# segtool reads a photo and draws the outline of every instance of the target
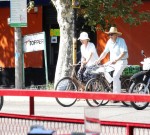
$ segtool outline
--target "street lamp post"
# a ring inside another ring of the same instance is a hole
[[[76,59],[77,55],[77,41],[76,28],[76,15],[77,9],[74,8],[73,11],[73,16],[74,14],[73,21],[73,64],[76,64],[76,61],[77,57]]]
[[[78,8],[80,8],[80,0],[72,0],[73,14],[73,64],[76,64],[77,58],[77,40],[76,27],[77,11]]]

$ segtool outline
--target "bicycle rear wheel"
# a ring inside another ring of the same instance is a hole
[[[130,81],[130,79],[128,78],[124,80],[121,85],[122,89],[122,93],[128,93]],[[120,101],[126,106],[131,106],[131,105],[130,101]]]
[[[4,101],[4,97],[2,96],[0,96],[0,111],[2,109]]]
[[[130,93],[143,94],[150,94],[149,89],[145,86],[148,85],[144,82],[136,82],[138,83],[133,83],[130,88]],[[131,101],[131,104],[134,108],[138,110],[142,110],[146,108],[149,104],[149,102],[137,102]]]
[[[75,83],[74,83],[70,77],[65,77],[61,79],[56,85],[55,90],[58,91],[77,91],[77,87]],[[73,105],[76,101],[78,99],[74,98],[61,98],[57,97],[56,100],[61,106],[65,107],[69,107]]]
[[[99,79],[95,78],[93,78],[89,80],[86,85],[85,90],[85,91],[90,92],[105,92],[105,91],[104,87],[102,83]],[[91,99],[86,99],[87,104],[92,107],[97,107],[101,105],[105,105],[110,101],[106,100],[97,100],[93,99],[95,100]]]

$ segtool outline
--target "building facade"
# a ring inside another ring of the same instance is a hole
[[[22,36],[26,35],[40,32],[45,31],[46,35],[46,47],[47,53],[48,77],[49,81],[52,82],[54,78],[55,69],[57,61],[59,45],[59,27],[57,21],[57,13],[55,8],[50,2],[50,0],[35,0],[35,8],[30,11],[27,15],[27,27],[21,28],[22,32]],[[0,3],[0,66],[2,70],[0,72],[0,85],[4,86],[9,87],[14,84],[15,63],[14,52],[14,28],[8,25],[8,19],[10,16],[10,1],[4,1]],[[150,53],[149,44],[150,35],[149,37],[150,29],[150,23],[146,22],[139,26],[132,27],[124,23],[120,20],[115,20],[119,31],[123,33],[122,37],[126,40],[129,52],[129,63],[134,65],[138,64],[138,66],[143,59],[140,53],[141,50],[144,50],[147,57]],[[25,72],[25,80],[26,86],[33,84],[38,85],[45,83],[45,73],[43,51],[34,52],[24,54]],[[90,35],[91,40],[95,43],[99,54],[103,51],[108,38],[107,35],[100,31],[97,31],[96,34],[91,32]],[[145,0],[141,10],[149,10],[150,5],[150,1]],[[105,59],[103,62],[107,61],[109,59]]]

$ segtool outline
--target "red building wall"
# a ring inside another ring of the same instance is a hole
[[[141,55],[141,50],[144,50],[146,55],[150,57],[150,23],[146,23],[146,22],[140,25],[136,26],[132,26],[132,27],[127,24],[123,23],[123,21],[119,20],[116,21],[116,22],[118,30],[124,34],[120,37],[122,37],[124,38],[128,47],[129,55],[129,64],[138,64],[138,66],[143,59],[143,57]],[[105,47],[105,45],[108,39],[108,36],[100,31],[97,31],[97,45],[98,53],[101,54],[101,53]],[[142,7],[142,10],[149,10],[150,8],[150,2],[146,1]],[[106,62],[108,60],[108,56],[107,58],[102,62]]]
[[[7,68],[13,67],[15,66],[14,51],[14,28],[11,28],[7,23],[7,18],[11,17],[10,16],[10,9],[8,8],[0,8],[0,67]],[[22,32],[22,35],[37,33],[42,31],[42,7],[38,7],[38,11],[36,14],[33,10],[29,13],[28,14],[28,26],[23,28],[21,28]],[[25,67],[42,67],[43,63],[43,58],[42,51],[38,51],[40,52],[34,52],[25,54],[24,59],[25,57]]]
[[[143,49],[145,52],[145,54],[150,56],[150,42],[149,44],[150,38],[150,23],[143,23],[142,25],[138,26],[132,27],[127,24],[125,24],[120,20],[119,20],[115,23],[117,23],[118,31],[122,32],[123,34],[122,36],[125,40],[127,44],[129,52],[129,64],[140,64],[140,63],[143,59],[144,58],[140,55],[140,51]],[[14,28],[12,28],[7,24],[7,20],[10,16],[10,9],[8,8],[0,8],[0,67],[8,68],[10,67],[14,67],[14,61],[15,63],[14,54]],[[34,11],[31,11],[28,15],[28,27],[24,28],[22,28],[22,35],[30,34],[40,32],[42,31],[42,7],[38,7],[38,12],[34,14]],[[25,54],[25,67],[42,67],[43,63],[43,58],[42,51],[38,51],[40,52],[34,52]],[[97,45],[98,53],[100,54],[103,50],[107,41],[108,38],[106,34],[102,33],[101,31],[97,31]],[[142,8],[142,10],[149,10],[150,5],[150,1],[145,1],[145,3]],[[106,58],[105,61],[107,60]]]

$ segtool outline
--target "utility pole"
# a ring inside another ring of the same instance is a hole
[[[23,49],[22,40],[21,28],[20,27],[16,27],[14,28],[14,32],[15,38],[14,36],[15,40],[15,88],[20,89],[24,88],[23,87],[23,55],[24,57],[23,53]]]
[[[72,0],[73,14],[73,64],[76,64],[77,60],[77,40],[76,27],[77,11],[78,8],[80,8],[80,0]]]
[[[73,8],[73,64],[76,64],[77,60],[77,41],[76,28],[76,19],[77,9]]]

